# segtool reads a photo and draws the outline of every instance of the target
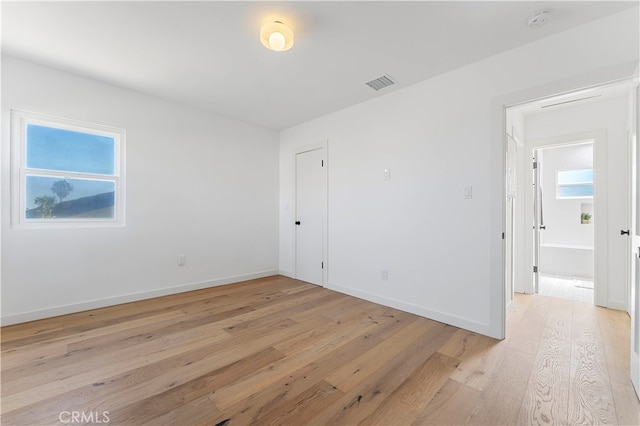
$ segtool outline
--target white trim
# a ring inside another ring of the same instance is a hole
[[[10,198],[11,202],[11,224],[12,228],[37,229],[104,227],[121,227],[126,225],[126,187],[125,183],[126,167],[126,130],[97,124],[19,110],[12,109],[10,134],[11,144]],[[114,139],[114,170],[113,175],[51,170],[26,169],[26,137],[25,132],[27,124],[32,124],[61,129],[110,137]],[[26,219],[26,189],[24,183],[27,175],[56,177],[72,179],[85,179],[113,182],[115,190],[114,218],[79,219],[69,218],[40,220],[36,219]]]
[[[295,276],[293,272],[285,270],[279,269],[278,272],[278,274],[289,278],[295,279]]]
[[[375,303],[401,310],[407,312],[440,322],[494,338],[501,338],[491,328],[488,324],[474,321],[461,317],[447,314],[412,304],[385,297],[332,282],[329,282],[325,288]]]
[[[627,307],[628,307],[627,303],[623,302],[619,302],[609,301],[608,305],[605,308],[627,312]]]
[[[3,316],[1,319],[1,325],[4,326],[26,322],[89,310],[101,308],[148,299],[219,286],[229,284],[260,278],[278,275],[278,270],[268,270],[260,272],[216,279],[209,281],[185,284],[142,292],[134,293],[77,303],[39,310]]]
[[[550,243],[542,243],[541,242],[540,247],[557,248],[567,249],[586,250],[593,250],[594,248],[593,246],[583,245],[572,244]]]

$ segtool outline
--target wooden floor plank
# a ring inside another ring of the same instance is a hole
[[[617,420],[617,416],[609,378],[606,366],[606,361],[597,319],[594,314],[595,306],[584,304],[573,306],[573,330],[569,396],[569,424],[614,424]]]
[[[506,340],[500,341],[285,277],[275,276],[84,312],[2,328],[1,424],[20,425],[60,424],[60,412],[109,413],[109,425],[237,425],[288,424],[296,425],[415,424],[640,424],[640,404],[629,382],[629,318],[625,313],[541,296],[516,295],[508,315]]]
[[[348,392],[372,374],[378,369],[380,364],[386,364],[406,348],[408,343],[414,341],[429,331],[434,323],[420,324],[421,319],[416,319],[413,325],[410,325],[382,342],[378,345],[350,362],[337,367],[335,371],[327,376],[326,381],[344,392]]]
[[[539,348],[520,412],[518,423],[539,425],[550,424],[568,424],[568,407],[570,368],[571,362],[572,310],[566,307],[571,305],[557,299],[549,303],[552,305],[548,314]]]
[[[640,425],[640,401],[637,396],[630,380],[620,383],[613,381],[611,383],[617,417],[617,423],[620,425]]]
[[[275,408],[269,411],[259,419],[259,424],[266,425],[308,425],[314,423],[316,414],[326,406],[344,395],[340,390],[325,381],[321,381],[293,399],[287,400],[284,404],[280,404]]]
[[[413,421],[413,425],[464,425],[470,416],[481,393],[478,390],[451,379],[448,379],[433,398],[426,406],[420,415]]]
[[[158,361],[189,350],[226,339],[230,336],[215,324],[208,324],[180,333],[174,333],[157,340],[142,343],[136,346],[108,353],[104,353],[87,360],[82,365],[87,369],[80,373],[69,376],[70,369],[74,366],[66,364],[30,374],[24,374],[18,377],[3,377],[3,381],[9,385],[7,391],[3,393],[4,400],[10,405],[16,395],[23,393],[36,392],[46,394],[49,388],[55,388],[56,391],[61,392],[72,389],[77,381],[94,382],[107,375],[112,375],[127,371],[149,363]]]
[[[215,424],[210,420],[220,415],[217,409],[207,396],[201,396],[159,416],[152,419],[148,422],[142,424],[146,426],[159,426],[194,425],[210,426]],[[110,422],[110,424],[120,424],[124,425],[131,424],[141,424],[139,423],[114,423]]]
[[[182,308],[194,303],[204,303],[212,299],[218,300],[225,296],[240,296],[230,298],[235,302],[246,303],[249,295],[253,297],[261,297],[276,290],[293,287],[285,277],[266,277],[232,284],[176,294],[152,299],[133,302],[66,315],[2,328],[2,348],[10,348],[15,344],[22,345],[42,339],[51,340],[76,334],[85,330],[96,329],[111,325]],[[268,282],[268,286],[263,285]]]
[[[192,327],[171,332],[167,332],[167,326],[162,332],[157,329],[149,333],[143,333],[133,336],[126,332],[121,341],[104,344],[96,342],[91,346],[70,350],[71,345],[67,345],[67,351],[51,357],[45,360],[39,359],[2,372],[3,381],[12,382],[12,391],[16,391],[34,382],[47,380],[59,371],[59,377],[65,376],[68,369],[73,365],[79,365],[79,363],[96,361],[97,364],[101,364],[101,359],[107,358],[115,362],[119,359],[127,359],[131,361],[141,351],[153,351],[157,348],[166,348],[172,345],[181,345],[192,340],[201,340],[204,335],[213,340],[225,339],[229,334],[215,325],[205,324],[198,327]],[[21,384],[26,377],[31,379],[25,384]],[[108,341],[112,336],[106,336]],[[167,324],[163,320],[161,324]],[[55,342],[56,345],[62,342]]]
[[[630,319],[628,314],[624,312],[607,309],[596,309],[594,313],[598,322],[603,343],[609,376],[611,381],[622,383],[627,382],[629,378],[630,353],[629,348],[629,335],[626,330],[630,327]]]
[[[413,321],[406,321],[396,318],[344,345],[298,370],[292,372],[267,388],[252,395],[222,412],[216,423],[229,418],[235,424],[260,424],[264,415],[273,410],[279,411],[292,400],[298,401],[301,394],[322,381],[329,374],[334,370],[336,365],[343,365],[381,343],[384,337],[398,332],[409,325]]]
[[[384,425],[394,424],[407,425],[411,424],[422,414],[426,407],[448,379],[448,378],[460,362],[455,359],[436,352],[420,367],[380,405],[381,406],[361,423],[367,424]]]
[[[507,338],[511,337],[513,331],[518,330],[517,327],[520,323],[527,315],[527,311],[534,298],[528,295],[515,293],[513,302],[509,305],[507,313]],[[529,314],[531,316],[531,310]]]
[[[356,339],[328,356],[321,361],[310,363],[299,369],[291,372],[268,387],[254,393],[235,404],[221,411],[219,418],[215,419],[215,424],[230,418],[233,424],[250,425],[262,423],[262,418],[272,410],[277,410],[293,401],[298,401],[301,394],[320,383],[330,370],[331,364],[328,362],[338,362],[343,359],[350,357],[349,351],[355,348],[367,350],[369,345],[377,344],[377,338]]]
[[[495,368],[506,346],[503,342],[463,330],[459,330],[446,345],[438,351],[442,354],[458,359],[460,362],[455,371],[452,373],[451,378],[465,385],[481,391],[486,387]]]
[[[550,308],[550,304],[553,303],[553,299],[543,296],[535,296],[530,302],[523,317],[518,323],[517,327],[507,328],[507,332],[508,346],[517,350],[534,355],[537,353],[540,341],[545,328],[546,318]],[[527,300],[532,297],[521,295],[521,297],[515,300]]]
[[[118,423],[129,423],[133,424],[144,423],[158,417],[164,416],[165,414],[211,393],[217,388],[233,382],[246,375],[254,369],[264,367],[281,359],[285,356],[272,348],[268,348],[226,366],[208,373],[202,373],[195,378],[158,394],[152,395],[146,398],[136,399],[129,404],[114,411],[112,410],[110,416],[111,420]],[[214,414],[218,414],[217,409]]]
[[[359,424],[367,418],[408,379],[412,376],[412,374],[450,338],[457,329],[438,323],[417,339],[406,346],[402,352],[385,364],[377,364],[378,369],[364,381],[347,393],[343,397],[327,407],[323,412],[319,413],[316,419],[317,424],[336,425],[344,425]],[[394,411],[393,407],[387,406],[389,410]]]
[[[220,351],[214,352],[200,359],[183,362],[179,370],[158,373],[153,377],[134,386],[129,386],[110,398],[101,398],[96,401],[92,401],[90,405],[93,410],[102,410],[118,408],[129,402],[133,398],[142,398],[154,395],[159,391],[169,390],[175,387],[196,379],[207,372],[222,369],[269,347],[268,339],[274,336],[269,336],[245,342],[245,344],[233,346]],[[303,332],[308,328],[315,328],[321,320],[316,319],[282,330],[278,340],[284,340]],[[286,358],[282,358],[269,364],[267,368],[277,364]],[[216,388],[225,387],[222,382]],[[252,368],[251,375],[257,372]]]
[[[176,372],[182,376],[181,367],[214,357],[216,364],[208,364],[204,374],[234,362],[246,355],[260,351],[279,339],[287,339],[307,330],[316,328],[320,324],[317,319],[291,327],[286,320],[279,323],[267,323],[262,327],[255,330],[247,331],[235,337],[233,341],[228,340],[215,345],[210,345],[168,358],[164,361],[146,365],[140,368],[118,375],[103,378],[99,382],[87,383],[67,393],[59,393],[47,399],[12,412],[13,417],[25,419],[28,425],[43,417],[43,413],[56,412],[73,407],[81,407],[94,408],[108,403],[110,409],[115,409],[119,406],[130,403],[130,400],[121,398],[131,392],[135,393],[140,387],[146,387],[149,382],[158,379],[158,372]],[[142,393],[133,398],[145,398]],[[266,337],[268,329],[270,334]],[[281,323],[285,324],[284,328]]]
[[[297,348],[296,352],[290,352],[286,358],[259,370],[243,380],[222,388],[212,395],[212,399],[221,410],[225,409],[258,391],[265,388],[287,376],[290,371],[294,371],[310,363],[326,354],[375,328],[377,324],[367,319],[354,319],[353,321],[336,324],[331,333],[322,333],[318,339],[302,348]],[[279,345],[273,346],[278,350]]]
[[[504,352],[501,360],[494,371],[487,387],[480,395],[475,406],[466,424],[481,425],[518,425],[518,418],[523,402],[524,397],[533,368],[535,357],[527,353],[507,347]]]

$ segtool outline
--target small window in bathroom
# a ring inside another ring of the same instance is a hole
[[[564,199],[593,198],[593,169],[580,169],[576,170],[572,170],[558,171],[557,178],[557,199]]]

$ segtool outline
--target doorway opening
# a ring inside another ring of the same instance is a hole
[[[567,144],[549,146],[533,149],[533,192],[534,218],[533,235],[534,247],[533,272],[534,292],[543,295],[594,304],[594,223],[596,219],[594,215],[594,202],[595,204],[593,161],[594,141],[590,140]]]
[[[548,235],[550,219],[547,199],[541,196],[541,209],[537,209],[534,170],[532,165],[540,156],[541,170],[548,166],[549,155],[553,156],[553,150],[574,145],[591,145],[593,166],[579,165],[567,170],[555,169],[555,183],[542,185],[543,196],[549,192],[557,198],[572,196],[581,199],[579,210],[580,226],[593,226],[593,305],[628,312],[630,317],[630,376],[636,390],[640,389],[640,323],[638,312],[640,305],[640,260],[640,235],[636,224],[640,216],[640,197],[638,193],[640,155],[637,144],[640,121],[640,90],[636,77],[594,86],[587,89],[510,105],[505,108],[504,163],[504,231],[503,238],[506,305],[507,309],[513,292],[531,294],[542,292],[545,284],[535,280],[545,274],[545,254],[539,252],[536,259],[534,248],[566,249],[567,242],[554,242]],[[590,245],[573,243],[579,249],[587,250]],[[593,185],[591,199],[586,196],[590,190],[584,187]],[[579,274],[570,276],[572,281],[578,281]],[[533,241],[537,233],[539,242]],[[536,274],[539,265],[541,274]],[[533,263],[540,258],[540,264]]]
[[[627,231],[630,227],[631,194],[630,138],[634,133],[631,119],[632,81],[626,80],[505,107],[505,223],[504,262],[506,302],[508,306],[513,293],[542,294],[568,297],[608,308],[629,311],[630,291],[630,249]],[[552,223],[554,204],[570,207],[563,214],[565,222]],[[548,173],[539,186],[540,194],[534,184],[536,172]],[[570,150],[577,151],[580,161],[567,157]],[[534,157],[539,160],[540,170],[533,169]],[[563,164],[558,163],[563,154],[566,158]]]

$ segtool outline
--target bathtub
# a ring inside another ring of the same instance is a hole
[[[593,246],[588,246],[546,243],[540,245],[540,260],[539,269],[540,273],[560,276],[593,279],[594,275],[594,253]]]

